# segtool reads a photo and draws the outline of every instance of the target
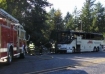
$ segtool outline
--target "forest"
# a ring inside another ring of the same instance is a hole
[[[53,40],[54,41],[56,41],[56,31],[62,30],[66,30],[70,29],[76,31],[89,32],[102,33],[105,38],[105,7],[100,2],[96,3],[95,0],[85,0],[84,4],[81,10],[78,10],[77,6],[76,8],[75,6],[73,13],[66,12],[68,13],[63,17],[62,18],[62,14],[61,10],[52,8],[53,4],[48,2],[47,0],[0,0],[0,8],[4,9],[6,11],[20,21],[20,23],[25,27],[23,28],[27,31],[25,32],[31,36],[30,41],[32,41],[37,45],[38,45],[40,41],[41,43],[45,44]],[[48,7],[52,9],[48,12],[46,11],[46,7]]]

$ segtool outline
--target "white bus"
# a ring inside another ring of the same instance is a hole
[[[92,33],[80,32],[76,32],[68,30],[66,31],[59,31],[57,35],[57,39],[58,37],[57,42],[57,52],[64,52],[69,53],[80,52],[84,52],[91,51],[98,52],[99,50],[100,45],[103,45],[104,43],[104,39],[102,34],[98,33]]]

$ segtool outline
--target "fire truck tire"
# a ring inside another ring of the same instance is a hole
[[[9,50],[7,60],[7,62],[6,62],[8,65],[12,63],[13,55],[11,50]]]

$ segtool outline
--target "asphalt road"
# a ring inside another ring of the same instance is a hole
[[[36,55],[34,56],[26,55],[26,58],[24,59],[14,59],[13,63],[10,65],[8,65],[0,64],[0,74],[105,74],[104,71],[105,73],[105,65],[104,67],[105,63],[104,64],[105,60],[105,52],[90,52],[86,53],[82,53],[68,54],[52,54]]]

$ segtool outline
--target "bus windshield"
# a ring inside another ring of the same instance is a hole
[[[62,31],[58,32],[58,43],[64,44],[69,43],[70,43],[71,39],[71,37],[70,32],[66,31]]]

